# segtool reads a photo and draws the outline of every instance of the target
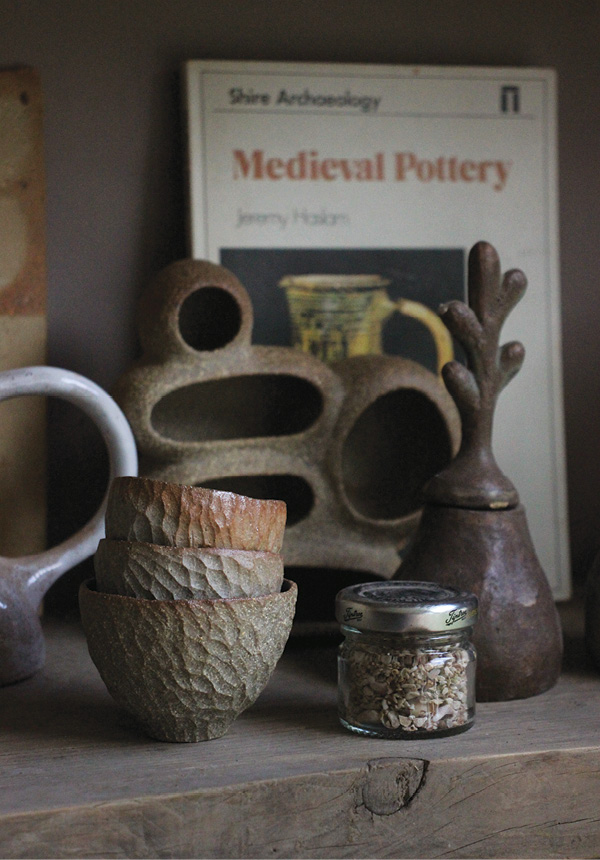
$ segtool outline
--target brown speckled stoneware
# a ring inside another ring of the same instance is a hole
[[[267,499],[255,499],[229,492],[176,484],[145,478],[123,477],[112,482],[108,498],[106,516],[106,536],[112,539],[147,542],[154,544],[181,547],[204,547],[231,548],[279,553],[282,547],[286,518],[286,504],[282,501]]]
[[[110,693],[117,703],[131,713],[151,737],[169,742],[195,742],[217,738],[225,734],[238,715],[254,702],[267,683],[282,653],[290,632],[296,604],[297,586],[285,579],[282,592],[255,598],[208,601],[172,601],[146,600],[97,592],[93,580],[82,584],[79,595],[82,622],[87,638],[90,655]]]
[[[137,321],[143,353],[116,384],[113,393],[133,428],[141,460],[140,473],[150,478],[285,500],[288,514],[284,550],[286,565],[295,567],[294,576],[312,597],[298,609],[311,622],[336,595],[340,571],[354,570],[355,575],[391,577],[399,564],[399,549],[406,546],[418,522],[422,505],[419,494],[422,484],[448,463],[459,447],[460,431],[457,409],[437,375],[400,356],[356,356],[331,366],[296,348],[253,344],[253,311],[250,296],[233,273],[208,261],[187,259],[173,262],[156,276],[141,296]]]
[[[280,591],[284,572],[282,555],[274,553],[231,549],[167,547],[141,542],[133,542],[102,539],[93,560],[98,591],[146,599],[171,600],[198,600],[249,597],[255,597]]]

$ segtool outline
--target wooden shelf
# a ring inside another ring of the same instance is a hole
[[[475,727],[453,738],[421,741],[385,741],[357,737],[339,727],[336,711],[335,648],[289,647],[266,690],[255,705],[241,716],[223,739],[180,746],[155,742],[138,733],[130,719],[113,704],[90,659],[79,625],[53,621],[46,624],[47,664],[43,672],[28,681],[0,690],[0,857],[177,857],[469,857],[598,857],[600,853],[600,676],[586,658],[580,630],[567,636],[565,670],[556,688],[541,696],[521,701],[478,705]]]

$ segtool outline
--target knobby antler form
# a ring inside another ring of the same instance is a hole
[[[499,509],[517,506],[519,500],[517,491],[496,464],[492,450],[493,419],[497,400],[501,391],[522,367],[525,354],[523,344],[515,341],[499,347],[500,333],[506,318],[525,293],[527,282],[521,270],[508,271],[501,279],[499,260],[494,247],[481,241],[472,250],[469,259],[469,306],[457,300],[441,307],[440,314],[448,329],[461,344],[467,357],[467,367],[455,360],[446,364],[442,373],[447,388],[458,408],[462,423],[462,441],[459,453],[450,466],[430,482],[426,489],[426,500],[439,504],[449,504],[476,509]]]
[[[443,369],[443,379],[459,410],[462,426],[462,444],[453,462],[426,485],[423,516],[409,552],[396,575],[400,579],[433,581],[473,592],[479,599],[479,617],[474,638],[477,651],[477,700],[484,701],[524,698],[543,692],[556,683],[561,667],[562,635],[552,593],[536,555],[516,489],[496,464],[492,450],[493,419],[498,395],[523,365],[525,350],[518,341],[499,346],[501,327],[526,290],[526,277],[516,269],[501,277],[499,260],[493,246],[480,241],[469,255],[469,305],[456,301],[440,308],[443,321],[465,350],[467,366],[452,360]]]

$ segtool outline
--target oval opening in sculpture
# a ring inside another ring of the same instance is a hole
[[[338,591],[345,587],[360,583],[381,580],[372,571],[348,568],[328,567],[315,567],[295,565],[285,565],[285,576],[298,584],[298,595],[295,616],[296,629],[299,633],[298,625],[306,623],[308,633],[313,637],[320,633],[338,634],[339,626],[334,619],[335,598]]]
[[[198,351],[212,351],[226,346],[236,337],[241,328],[242,316],[239,304],[229,292],[219,287],[214,286],[197,289],[184,300],[179,310],[179,328],[181,336],[187,345]]]
[[[287,525],[291,526],[305,519],[311,511],[315,503],[314,493],[309,483],[303,477],[287,474],[261,475],[251,476],[242,475],[213,479],[202,483],[203,487],[237,493],[259,499],[277,499],[286,502],[287,508]]]
[[[374,520],[395,520],[411,514],[422,506],[421,493],[424,484],[451,460],[451,440],[446,422],[438,407],[422,391],[401,387],[376,399],[358,418],[344,442],[342,452],[342,476],[343,486],[348,502],[359,515]]]
[[[151,411],[151,423],[154,429],[166,439],[183,442],[200,442],[282,436],[297,434],[311,427],[320,416],[323,408],[323,398],[318,388],[307,380],[287,374],[255,374],[195,383],[176,389],[159,400]]]

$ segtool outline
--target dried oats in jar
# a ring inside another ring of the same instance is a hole
[[[400,739],[446,736],[464,731],[473,724],[475,709],[475,679],[476,657],[470,637],[477,615],[477,598],[472,594],[429,582],[393,581],[365,583],[344,588],[336,597],[336,615],[344,635],[338,658],[338,704],[341,723],[353,732],[374,737]]]

